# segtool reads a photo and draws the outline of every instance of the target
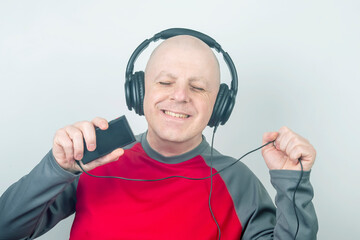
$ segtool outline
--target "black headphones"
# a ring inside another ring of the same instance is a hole
[[[133,73],[134,63],[143,50],[152,42],[154,42],[160,39],[167,39],[179,35],[189,35],[197,38],[206,43],[209,47],[214,48],[217,52],[221,52],[226,63],[230,71],[232,79],[230,90],[226,83],[220,84],[219,92],[218,93],[211,117],[208,123],[208,126],[213,127],[213,126],[217,127],[219,124],[224,125],[229,118],[234,107],[238,84],[238,78],[235,66],[229,55],[221,47],[214,39],[200,32],[189,29],[179,28],[172,28],[160,32],[154,35],[152,38],[144,40],[135,50],[129,59],[126,70],[125,92],[126,102],[129,110],[134,109],[137,114],[144,115],[143,106],[145,91],[144,76],[144,72],[140,71]]]

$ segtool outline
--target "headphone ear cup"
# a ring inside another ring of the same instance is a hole
[[[214,126],[218,126],[219,124],[223,125],[226,123],[230,116],[233,108],[234,107],[235,99],[233,96],[232,92],[228,87],[226,84],[222,83],[220,86],[218,94],[214,105],[213,112],[209,121],[208,126],[212,127]]]
[[[134,109],[136,113],[140,115],[144,115],[143,108],[143,103],[145,90],[144,85],[144,72],[142,71],[141,71],[133,73],[125,83],[125,92],[126,102],[129,110],[130,110]]]
[[[214,105],[212,114],[209,121],[208,126],[212,127],[214,126],[218,126],[220,122],[221,113],[220,112],[223,107],[224,97],[226,94],[226,89],[228,92],[228,88],[226,84],[220,84],[220,85],[216,100]]]

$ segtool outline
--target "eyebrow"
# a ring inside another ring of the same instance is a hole
[[[201,82],[207,85],[208,85],[208,82],[203,80],[203,78],[194,77],[190,77],[189,80],[191,82]]]
[[[178,77],[175,75],[171,73],[165,71],[161,71],[155,78],[155,81],[159,79],[160,78],[165,76],[170,78],[174,80],[176,80]]]

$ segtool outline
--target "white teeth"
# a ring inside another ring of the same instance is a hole
[[[175,113],[168,111],[164,111],[165,114],[175,117],[180,118],[188,118],[189,116],[189,115],[177,113]]]

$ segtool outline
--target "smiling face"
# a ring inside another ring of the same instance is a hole
[[[150,145],[160,153],[166,156],[177,155],[188,151],[196,147],[202,141],[202,132],[207,125],[210,118],[219,88],[219,65],[211,49],[199,39],[189,36],[177,36],[164,41],[153,53],[147,65],[145,73],[145,81],[144,114],[148,123],[148,133],[147,138]]]

